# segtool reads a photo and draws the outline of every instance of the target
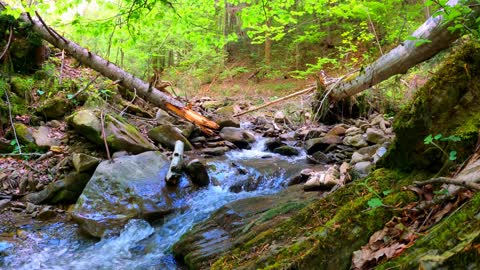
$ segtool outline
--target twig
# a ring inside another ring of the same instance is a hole
[[[35,13],[40,22],[45,28],[51,36],[55,39],[57,39],[57,37],[51,30],[49,26],[48,28],[48,26],[43,20],[37,11],[35,11]]]
[[[1,53],[0,58],[1,59],[3,58],[10,47],[13,35],[13,28],[14,27],[10,26],[10,32],[9,36],[8,41],[3,52]]]
[[[9,99],[8,92],[5,88],[5,93],[6,101],[8,106],[9,112],[9,118],[12,128],[14,136],[16,143],[17,147],[18,145],[19,154],[22,154],[21,147],[21,146],[18,139],[15,127],[13,121],[11,106],[10,100]]]
[[[42,153],[0,153],[0,156],[4,157],[9,156],[41,156],[44,154]]]
[[[134,100],[135,101],[137,94],[136,88],[134,88],[134,95],[132,99],[129,103],[129,104],[133,104]],[[129,107],[128,103],[127,106],[120,112],[120,116],[122,116],[126,111]]]
[[[316,88],[316,86],[312,86],[302,90],[286,96],[264,104],[260,106],[252,108],[252,109],[233,115],[233,117],[237,117],[245,114],[250,113],[269,106],[276,104],[291,98],[308,93],[315,90]]]
[[[381,55],[384,55],[382,48],[380,44],[379,38],[374,25],[372,20],[371,19],[371,18],[367,7],[367,15],[369,22],[371,26],[376,39],[377,44],[381,53]]]
[[[86,86],[75,93],[70,99],[74,99],[77,96],[84,91],[99,78],[100,74],[99,74],[89,82]]]
[[[476,182],[477,181],[472,182],[462,181],[456,180],[452,178],[442,177],[437,177],[439,178],[434,178],[424,181],[417,181],[413,183],[418,186],[422,186],[428,184],[440,183],[445,184],[451,184],[464,187],[470,189],[477,191],[480,191],[480,185],[474,182]]]
[[[105,128],[104,118],[105,116],[103,110],[101,113],[101,122],[102,136],[104,143],[107,155],[107,157],[111,162],[112,160],[112,159],[110,155],[109,147],[108,146],[106,137]]]
[[[65,50],[62,50],[61,58],[62,60],[60,69],[59,80],[59,85],[63,84],[62,83],[63,72],[65,61]]]

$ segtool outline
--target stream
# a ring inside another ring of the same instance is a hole
[[[288,158],[264,151],[265,140],[261,137],[250,150],[229,151],[224,158],[206,159],[212,184],[189,195],[183,199],[182,204],[187,206],[152,224],[142,220],[131,220],[118,236],[99,240],[90,238],[81,233],[78,227],[75,223],[67,221],[48,222],[25,225],[19,228],[22,232],[21,241],[14,242],[7,246],[3,247],[4,251],[0,250],[0,268],[9,269],[142,269],[181,269],[176,263],[170,251],[173,244],[187,231],[195,224],[207,218],[213,211],[230,202],[249,197],[266,195],[278,192],[285,187],[285,181],[305,168],[315,166],[305,163],[305,153],[293,158]],[[249,183],[250,188],[246,190],[238,183]],[[183,177],[182,181],[189,181]]]

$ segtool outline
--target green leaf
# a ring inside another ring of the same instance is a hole
[[[434,139],[436,140],[440,140],[438,139],[442,138],[442,134],[439,134],[435,135]]]
[[[449,160],[453,161],[457,159],[457,151],[451,151],[449,154]]]
[[[393,190],[389,189],[391,190],[386,190],[381,193],[385,196],[386,196],[393,192]]]
[[[441,190],[432,192],[436,195],[445,195],[449,194],[448,190],[447,189],[443,189]]]
[[[425,144],[429,144],[433,142],[433,137],[431,134],[429,135],[426,137],[425,136],[424,143]]]
[[[378,207],[383,205],[383,203],[381,199],[377,198],[374,198],[370,199],[367,203],[369,207],[374,208]]]
[[[43,95],[45,94],[45,91],[43,91],[40,89],[37,90],[38,95],[42,96]]]
[[[67,94],[67,99],[71,100],[72,99],[73,99],[75,95],[73,94]]]
[[[10,145],[13,145],[11,146],[16,145],[16,141],[14,140],[13,139],[10,143]]]

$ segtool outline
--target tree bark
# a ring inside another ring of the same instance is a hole
[[[201,120],[201,123],[196,122],[194,123],[208,129],[217,129],[220,127],[214,122],[209,120],[186,107],[172,96],[157,89],[155,87],[125,71],[119,67],[98,55],[63,37],[51,28],[47,26],[37,13],[37,19],[32,18],[28,13],[22,13],[18,19],[24,22],[31,24],[33,29],[40,37],[56,47],[62,49],[87,66],[97,71],[104,76],[114,81],[119,80],[121,85],[131,90],[135,89],[139,96],[166,110],[173,107],[176,108],[177,115],[182,116],[177,113],[179,112],[190,115],[193,114],[196,118]],[[3,11],[7,6],[6,2],[0,1],[0,11]]]
[[[402,74],[408,71],[412,67],[430,58],[448,47],[461,35],[457,32],[452,32],[447,29],[450,24],[444,24],[444,18],[440,16],[428,18],[412,35],[417,38],[429,40],[431,42],[416,46],[417,41],[413,40],[407,40],[365,68],[355,73],[340,80],[335,86],[330,95],[330,99],[334,101],[343,99],[361,92],[397,74]],[[460,0],[451,0],[445,5],[452,6],[459,4]]]

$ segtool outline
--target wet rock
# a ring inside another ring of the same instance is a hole
[[[369,174],[373,167],[373,163],[368,161],[364,161],[362,162],[356,163],[354,166],[354,170],[359,174],[362,176],[365,176]]]
[[[218,121],[217,120],[217,124],[220,126],[220,130],[221,129],[225,127],[231,127],[240,128],[240,124],[237,120],[230,118],[226,119],[222,119]]]
[[[223,254],[232,248],[238,243],[243,243],[246,239],[250,239],[247,235],[257,235],[256,228],[275,228],[280,221],[286,219],[303,207],[316,197],[316,193],[307,193],[302,191],[301,186],[292,186],[286,190],[275,195],[249,198],[236,201],[222,207],[211,215],[208,219],[196,225],[179,240],[172,248],[175,257],[187,265],[192,269],[209,269],[212,263]]]
[[[268,151],[272,152],[277,148],[286,145],[285,143],[280,140],[276,138],[274,139],[269,139],[265,142],[265,146]]]
[[[77,173],[84,172],[93,171],[100,162],[100,159],[95,157],[91,156],[81,153],[74,153],[72,158],[72,162],[75,169]]]
[[[388,140],[388,139],[383,131],[379,129],[375,128],[368,128],[366,131],[366,141],[375,144],[381,144]]]
[[[251,147],[251,143],[255,142],[255,137],[249,132],[243,129],[239,128],[229,127],[224,127],[220,132],[220,136],[225,140],[231,142],[241,149],[247,149]]]
[[[100,163],[91,179],[83,191],[72,211],[72,216],[79,224],[81,228],[93,236],[100,237],[112,233],[117,233],[130,219],[151,216],[160,217],[174,210],[174,205],[179,205],[175,202],[188,192],[187,188],[179,188],[167,186],[165,178],[169,165],[169,160],[159,152],[146,152],[138,155],[121,157],[112,162],[106,161]]]
[[[44,103],[39,106],[36,113],[48,119],[58,119],[64,116],[68,110],[69,108],[69,104],[65,97],[56,96],[56,97],[46,99]]]
[[[195,159],[191,161],[186,165],[186,170],[189,177],[192,182],[198,186],[202,187],[204,186],[208,186],[210,182],[210,179],[207,170],[206,166],[200,160],[196,159]]]
[[[279,138],[284,141],[294,141],[295,139],[295,132],[293,131],[285,133],[279,135]]]
[[[65,183],[62,181],[57,181],[47,185],[44,189],[38,192],[26,194],[21,200],[35,204],[40,204],[44,202],[46,202],[50,199],[51,199],[61,190],[65,187]]]
[[[311,155],[307,155],[307,160],[312,163],[317,164],[327,164],[331,162],[332,160],[331,156],[328,155],[320,151],[317,151]]]
[[[310,178],[307,181],[303,186],[304,190],[307,191],[325,190],[329,190],[338,184],[340,174],[339,173],[338,165],[334,165],[327,169],[327,171],[315,171],[310,174]]]
[[[116,151],[118,152],[114,152],[112,155],[113,160],[114,159],[119,158],[124,156],[128,156],[130,154],[126,151]]]
[[[134,127],[120,117],[114,114],[107,114],[104,116],[105,120],[105,131],[107,139],[107,142],[112,151],[126,151],[135,154],[157,149]],[[76,131],[98,145],[103,147],[103,139],[101,135],[102,129],[101,130],[100,112],[86,109],[78,111],[68,118],[66,119],[72,127],[73,126]]]
[[[331,145],[339,144],[342,143],[342,139],[338,136],[334,135],[327,135],[325,136],[320,138],[316,138],[308,140],[305,143],[305,149],[307,152],[307,154],[312,154],[318,151],[322,151],[324,150]]]
[[[293,177],[287,182],[287,186],[297,185],[305,182],[308,180],[312,173],[313,172],[312,169],[304,169],[297,175]]]
[[[300,151],[295,148],[291,146],[285,145],[283,146],[282,146],[275,148],[273,152],[284,156],[295,156],[299,155]]]
[[[353,146],[359,148],[363,147],[368,146],[368,144],[366,140],[364,138],[362,134],[358,134],[353,136],[348,136],[344,138],[343,142],[346,146],[347,145]]]
[[[176,140],[183,141],[185,151],[193,150],[193,147],[186,137],[184,137],[179,129],[171,125],[162,125],[155,128],[151,129],[148,133],[149,138],[156,142],[161,144],[164,147],[170,150],[174,150]]]
[[[213,156],[220,156],[224,154],[231,149],[229,147],[223,146],[224,147],[207,148],[203,149],[202,152],[203,154]]]
[[[64,184],[62,188],[54,194],[52,198],[47,200],[49,203],[56,204],[62,203],[66,204],[70,204],[75,203],[81,194],[91,177],[91,173],[80,173],[72,172],[65,176],[65,178],[61,180]]]

